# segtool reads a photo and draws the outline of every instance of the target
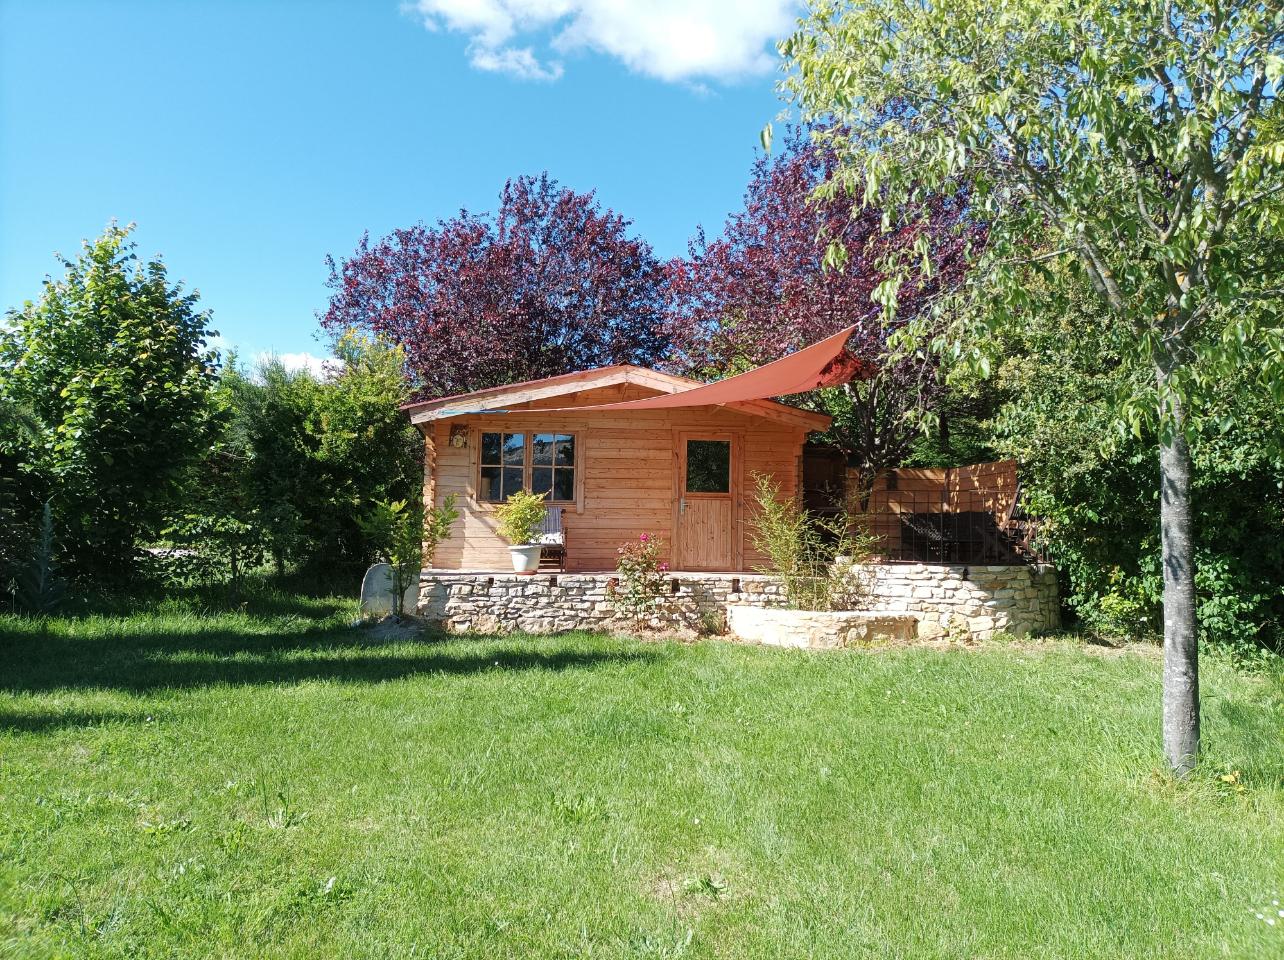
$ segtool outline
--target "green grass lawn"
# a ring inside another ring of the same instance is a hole
[[[1150,653],[1104,653],[1067,644],[977,650],[807,653],[750,648],[714,641],[686,645],[581,635],[384,643],[346,626],[351,606],[282,596],[256,602],[248,613],[200,613],[178,604],[129,617],[0,622],[0,955],[19,957],[1011,957],[1259,957],[1284,955],[1284,917],[1271,927],[1255,916],[1284,893],[1284,682],[1209,663],[1205,672],[1206,764],[1190,782],[1174,783],[1158,771],[1159,660]],[[1239,786],[1217,779],[1225,769],[1239,771]]]

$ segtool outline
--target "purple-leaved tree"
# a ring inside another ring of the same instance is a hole
[[[950,228],[967,216],[962,197],[935,199],[927,223],[908,217],[904,227],[889,234],[881,229],[882,211],[847,194],[816,203],[810,197],[835,167],[833,154],[812,144],[809,130],[793,130],[778,153],[756,159],[742,210],[730,215],[719,237],[709,241],[701,231],[689,246],[689,257],[668,264],[669,334],[673,367],[704,378],[767,362],[856,323],[860,325],[849,346],[857,354],[879,365],[875,378],[805,399],[835,417],[831,439],[867,471],[901,463],[915,435],[911,414],[930,407],[940,394],[933,363],[913,358],[888,360],[882,309],[871,297],[886,275],[879,266],[891,246],[910,248],[924,235],[934,269],[931,278],[916,278],[901,288],[896,322],[903,325],[940,290],[957,283],[963,272],[964,236]],[[826,251],[833,240],[840,240],[848,255],[845,264],[826,263]]]
[[[663,269],[646,242],[629,234],[630,222],[598,204],[593,193],[576,193],[544,175],[510,180],[501,192],[499,209],[494,215],[462,213],[433,227],[422,224],[396,231],[374,243],[364,236],[353,255],[339,262],[329,259],[331,299],[320,320],[328,330],[365,329],[405,348],[408,370],[423,397],[441,396],[617,363],[656,364],[666,348],[663,320]]]

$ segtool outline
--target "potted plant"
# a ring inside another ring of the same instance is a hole
[[[514,494],[505,502],[496,507],[495,513],[499,526],[499,535],[510,543],[510,552],[516,573],[531,575],[537,571],[542,547],[537,541],[544,524],[546,511],[544,494],[536,494],[523,490]]]

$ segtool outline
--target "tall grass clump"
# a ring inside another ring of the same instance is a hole
[[[868,592],[864,578],[858,573],[858,566],[873,554],[877,539],[854,524],[847,509],[836,517],[819,517],[808,513],[797,499],[782,496],[780,484],[769,476],[754,474],[754,503],[756,514],[750,529],[750,537],[755,549],[769,558],[769,565],[757,567],[757,571],[781,578],[789,607],[800,610],[823,611],[851,610],[859,606]]]
[[[40,616],[52,613],[61,605],[66,595],[66,582],[60,575],[57,561],[52,510],[50,502],[46,501],[43,506],[37,536],[28,561],[17,569],[13,586],[14,599],[18,610],[34,615]]]

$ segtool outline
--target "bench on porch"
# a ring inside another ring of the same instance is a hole
[[[564,572],[565,568],[566,551],[565,536],[562,523],[563,515],[563,507],[547,506],[542,530],[535,542],[542,546],[539,564],[541,570],[545,569],[547,563],[549,569],[556,568],[558,572]]]

